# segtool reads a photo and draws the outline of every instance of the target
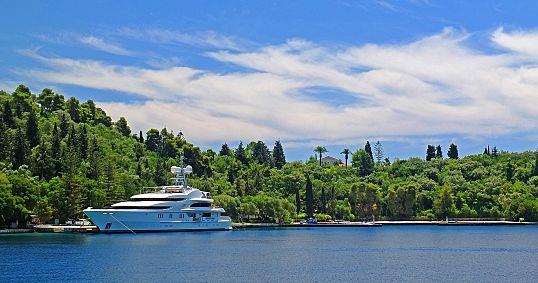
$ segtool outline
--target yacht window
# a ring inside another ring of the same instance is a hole
[[[191,207],[211,207],[211,203],[207,202],[204,202],[200,203],[195,203],[191,204],[190,208]]]
[[[169,214],[169,218],[171,219],[173,215],[171,214]]]
[[[169,208],[169,206],[114,206],[113,209],[165,209]]]
[[[211,217],[211,213],[203,213],[202,217]]]
[[[131,201],[181,201],[185,200],[185,198],[131,198]]]

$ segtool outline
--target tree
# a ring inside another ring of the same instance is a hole
[[[434,200],[434,206],[437,216],[442,219],[446,217],[449,217],[453,215],[455,209],[452,190],[448,185],[443,185],[438,191]]]
[[[143,145],[144,141],[142,130],[140,130],[139,132],[139,136],[138,140],[140,144],[141,142]]]
[[[39,129],[36,114],[32,107],[30,110],[28,118],[26,125],[26,136],[27,136],[30,147],[31,148],[32,148],[38,145],[40,141]]]
[[[365,148],[364,148],[366,152],[371,159],[373,163],[374,158],[373,157],[372,149],[370,144],[368,140],[365,145]]]
[[[357,169],[357,172],[360,177],[364,177],[367,176],[373,172],[373,161],[368,154],[365,149],[360,149],[353,154],[352,159],[352,166]]]
[[[319,163],[321,167],[322,164],[322,154],[327,152],[327,149],[325,147],[321,146],[317,146],[314,150],[314,152],[318,153],[319,155]]]
[[[511,182],[513,178],[514,174],[514,167],[511,162],[512,161],[508,161],[508,162],[505,168],[506,177],[507,181]]]
[[[314,215],[314,199],[313,194],[312,183],[308,174],[306,177],[306,212],[309,217],[313,217]]]
[[[71,97],[68,101],[68,111],[70,115],[72,120],[76,123],[77,123],[81,122],[80,107],[79,102],[75,97]]]
[[[442,159],[443,157],[442,149],[440,145],[439,144],[436,148],[435,158],[437,158]]]
[[[379,140],[375,143],[374,148],[374,153],[377,163],[381,163],[382,159],[383,161],[384,154],[382,145]]]
[[[248,160],[246,156],[245,150],[243,146],[242,142],[240,142],[236,150],[235,151],[235,158],[239,161],[244,165],[248,165]]]
[[[296,187],[295,192],[295,199],[296,209],[296,213],[298,214],[300,213],[301,203],[300,196],[300,192],[299,187]]]
[[[11,149],[10,151],[11,143],[11,137],[10,132],[7,127],[6,124],[0,121],[0,134],[1,132],[0,136],[0,162],[8,162],[10,155]]]
[[[230,149],[226,143],[224,143],[221,147],[220,151],[219,152],[219,156],[228,156],[230,153]]]
[[[116,123],[115,124],[116,129],[124,136],[128,136],[131,134],[131,130],[126,119],[124,117],[120,117]]]
[[[484,150],[483,154],[486,155],[490,155],[490,151],[489,144],[488,146],[484,148]]]
[[[499,155],[499,153],[496,147],[497,146],[494,146],[491,152],[491,156],[494,157],[498,157]]]
[[[64,114],[62,114],[60,123],[61,137],[62,139],[66,137],[69,131],[69,124],[67,118],[68,117]]]
[[[43,142],[41,144],[34,148],[34,151],[32,155],[33,166],[33,170],[34,174],[44,179],[49,180],[52,178],[52,173],[54,172],[53,168],[54,164],[52,158],[50,154],[50,144]]]
[[[21,129],[22,128],[17,128],[17,132],[16,132],[13,157],[13,168],[16,169],[25,164],[28,154],[28,148],[25,135],[24,134]]]
[[[86,124],[83,124],[82,128],[79,134],[78,144],[79,146],[80,151],[80,155],[84,160],[87,156],[88,146],[88,137],[87,128]]]
[[[447,156],[451,159],[458,159],[458,150],[457,145],[456,145],[452,143],[449,148],[448,153],[447,151]]]
[[[158,152],[161,147],[161,138],[159,130],[155,129],[150,129],[146,134],[146,139],[145,144],[146,142],[146,148],[151,151]]]
[[[257,141],[254,146],[252,151],[253,159],[256,163],[261,164],[263,164],[267,166],[271,166],[271,158],[269,150],[265,144],[261,141]]]
[[[54,123],[52,135],[52,139],[51,156],[53,164],[54,171],[53,175],[58,176],[61,170],[61,139],[57,124],[55,123]]]
[[[434,146],[433,145],[429,145],[427,146],[426,157],[426,161],[430,161],[431,159],[435,158],[436,151]]]
[[[351,153],[349,149],[345,148],[341,153],[342,154],[344,154],[345,162],[345,167],[349,166],[348,165],[348,161],[349,155]]]
[[[538,150],[536,150],[534,154],[535,160],[533,170],[532,176],[538,176]]]
[[[9,100],[8,100],[4,102],[2,116],[3,121],[6,125],[9,128],[13,128],[15,127],[15,123]]]
[[[273,150],[273,156],[274,164],[276,168],[281,169],[286,163],[286,161],[284,153],[283,148],[280,141],[278,139],[275,143]]]

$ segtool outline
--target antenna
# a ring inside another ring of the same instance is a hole
[[[172,166],[171,168],[171,172],[175,174],[174,178],[172,178],[174,181],[175,186],[180,186],[180,182],[185,190],[187,189],[187,179],[186,175],[192,173],[192,168],[190,165],[184,166],[184,158],[183,154],[181,154],[180,159],[180,166]]]

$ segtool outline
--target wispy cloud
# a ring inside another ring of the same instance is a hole
[[[91,35],[87,36],[82,36],[78,38],[78,41],[86,45],[111,54],[129,56],[133,55],[133,52],[126,49],[118,44],[106,41],[102,38]]]
[[[247,42],[234,37],[222,35],[213,31],[208,31],[192,33],[184,33],[176,31],[164,29],[148,29],[142,30],[127,28],[119,29],[119,35],[141,40],[149,41],[159,43],[169,44],[178,43],[192,45],[202,47],[208,47],[220,49],[238,50],[242,50],[241,42]]]
[[[222,63],[240,66],[249,71],[226,73],[218,73],[193,67],[170,67],[156,70],[89,60],[45,57],[31,51],[28,55],[44,63],[44,69],[20,71],[24,75],[49,82],[132,93],[146,99],[144,103],[113,102],[105,103],[104,108],[115,117],[126,116],[136,128],[167,127],[177,130],[181,129],[195,141],[204,142],[242,139],[247,140],[280,138],[291,143],[300,143],[306,140],[324,141],[328,144],[339,144],[343,141],[362,140],[366,137],[383,137],[396,140],[439,135],[463,135],[469,137],[484,137],[510,133],[536,131],[538,115],[534,106],[538,104],[538,68],[530,58],[538,59],[527,43],[533,32],[505,33],[501,30],[494,32],[489,43],[503,47],[502,52],[491,54],[467,45],[469,34],[451,29],[446,29],[442,32],[412,42],[390,45],[368,44],[357,46],[328,46],[297,39],[278,45],[265,46],[248,51],[228,50],[209,53],[210,58]],[[356,98],[353,102],[341,106],[319,100],[312,88],[338,90]]]

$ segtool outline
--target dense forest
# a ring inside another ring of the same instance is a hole
[[[54,219],[64,220],[82,217],[82,209],[88,207],[105,207],[139,193],[141,188],[168,184],[171,177],[170,166],[178,164],[181,154],[193,169],[190,185],[212,193],[216,204],[225,208],[235,221],[290,221],[315,215],[319,220],[338,219],[354,220],[371,219],[441,219],[447,217],[472,218],[496,218],[538,220],[538,156],[535,152],[511,153],[487,147],[482,153],[458,159],[457,145],[451,144],[444,158],[441,146],[427,145],[425,159],[390,160],[384,157],[382,146],[379,142],[341,151],[344,164],[322,164],[321,157],[327,152],[323,146],[316,147],[307,161],[287,162],[280,140],[269,147],[262,141],[240,144],[234,149],[224,143],[218,153],[210,149],[203,151],[187,141],[181,132],[176,134],[166,129],[151,129],[145,133],[132,133],[127,120],[122,117],[115,122],[91,100],[82,103],[73,97],[68,99],[48,88],[35,95],[23,84],[10,94],[0,90],[0,228],[16,221],[22,227],[34,213],[45,223]]]

